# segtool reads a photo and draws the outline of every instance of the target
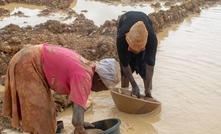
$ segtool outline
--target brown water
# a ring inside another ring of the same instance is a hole
[[[118,111],[114,104],[109,91],[97,93],[92,93],[90,97],[94,102],[93,110],[85,114],[85,120],[90,122],[113,117],[120,118],[122,122],[120,129],[123,134],[174,134],[185,134],[189,133],[194,134],[219,134],[221,130],[221,81],[221,30],[220,24],[221,22],[221,6],[218,6],[203,10],[200,14],[190,16],[182,23],[166,29],[157,35],[159,39],[159,45],[157,54],[157,58],[153,83],[153,96],[162,102],[162,107],[153,112],[153,113],[141,115],[131,115]],[[71,117],[71,109],[62,114],[57,118],[64,120],[68,126],[70,131],[72,128],[70,123]],[[143,88],[142,79],[135,75],[137,80],[142,90]]]
[[[221,15],[221,6],[217,6],[209,9],[203,10],[200,15],[187,18],[183,23],[174,28],[163,30],[168,34],[160,42],[157,57],[157,61],[154,78],[154,86],[153,95],[163,103],[160,115],[160,121],[154,123],[154,127],[158,130],[159,133],[201,133],[209,134],[214,133],[218,134],[221,130],[221,106],[221,51],[221,29],[220,25],[221,20],[219,16]],[[159,32],[158,37],[165,34]]]
[[[219,134],[221,130],[221,81],[221,26],[221,5],[207,9],[205,9],[199,14],[193,15],[185,19],[183,23],[177,24],[170,27],[157,34],[159,41],[156,64],[153,81],[153,88],[152,95],[158,100],[162,102],[162,107],[151,113],[142,115],[131,115],[118,111],[114,104],[109,91],[97,93],[92,92],[90,96],[94,103],[93,109],[85,113],[85,120],[91,122],[107,118],[117,117],[121,119],[121,124],[120,128],[122,134],[203,134]],[[65,129],[62,133],[72,133],[74,128],[71,124],[71,109],[68,109],[59,115],[57,120],[63,120]],[[142,81],[139,76],[135,75],[137,81],[142,90],[144,89]],[[101,22],[100,17],[96,22]],[[76,8],[79,2],[74,4]],[[93,20],[97,20],[95,16]],[[4,19],[2,22],[5,23]]]
[[[4,86],[1,86],[0,84],[0,92],[3,91],[4,91]]]
[[[69,8],[75,10],[78,14],[82,13],[89,19],[93,20],[95,25],[99,26],[103,24],[106,20],[117,19],[119,14],[120,15],[126,11],[133,10],[142,11],[148,13],[161,10],[166,10],[169,8],[164,6],[161,8],[154,8],[150,7],[150,3],[145,2],[145,3],[142,2],[129,6],[122,4],[116,1],[111,4],[107,4],[105,3],[88,0],[74,0],[71,4]],[[40,6],[21,4],[12,3],[4,6],[0,6],[0,8],[4,8],[9,10],[11,13],[10,12],[11,17],[6,17],[4,16],[0,17],[0,28],[1,28],[11,23],[16,24],[23,27],[24,26],[31,25],[29,26],[34,26],[38,24],[43,23],[50,19],[53,20],[59,20],[60,22],[67,23],[67,24],[72,23],[75,19],[74,17],[70,18],[71,19],[66,20],[67,14],[60,12],[54,12],[52,13],[48,16],[40,16],[39,18],[40,11],[44,10],[47,7],[43,6]],[[23,17],[14,16],[13,14],[18,12],[19,11],[23,12],[25,16]],[[104,12],[105,10],[105,15],[101,15],[100,13]],[[87,12],[82,12],[83,10],[87,10]]]

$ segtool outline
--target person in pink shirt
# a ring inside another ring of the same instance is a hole
[[[22,127],[23,132],[46,134],[54,134],[57,128],[55,107],[51,89],[61,94],[69,95],[69,98],[72,103],[73,112],[72,123],[75,128],[74,134],[86,134],[85,128],[94,126],[88,122],[84,122],[84,113],[86,109],[86,103],[91,90],[96,92],[106,90],[116,85],[120,80],[120,69],[119,64],[115,59],[111,58],[102,59],[98,62],[89,61],[77,53],[69,49],[49,44],[42,44],[24,48],[14,55],[10,61],[6,75],[5,88],[3,106],[3,114],[13,117],[11,123],[13,127]]]

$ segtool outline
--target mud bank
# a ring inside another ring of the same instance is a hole
[[[24,47],[41,43],[49,43],[61,46],[72,49],[76,51],[80,54],[86,58],[90,60],[98,60],[107,57],[112,57],[118,60],[117,53],[115,43],[116,34],[117,30],[116,28],[118,20],[107,20],[104,24],[99,27],[96,26],[92,20],[88,20],[83,14],[77,14],[73,10],[68,8],[72,1],[62,1],[63,4],[59,4],[57,2],[62,2],[53,0],[49,1],[51,2],[42,0],[38,1],[31,0],[27,1],[18,1],[25,4],[48,5],[48,9],[43,11],[41,15],[45,15],[53,11],[57,8],[65,10],[70,16],[73,15],[77,18],[72,24],[64,24],[54,20],[50,20],[45,23],[40,24],[33,27],[29,26],[25,27],[20,27],[17,25],[11,24],[6,26],[0,30],[0,84],[4,85],[4,79],[8,64],[12,56],[17,52]],[[204,8],[210,7],[220,0],[215,1],[209,0],[191,0],[193,1],[184,2],[178,6],[171,6],[171,9],[165,11],[161,10],[158,12],[150,13],[149,15],[152,21],[155,32],[158,33],[165,28],[170,26],[181,22],[187,17],[191,14],[199,13]],[[70,106],[70,102],[67,100],[68,96],[61,95],[54,93],[54,95],[56,106],[56,111],[59,112]],[[2,112],[0,112],[0,132],[4,129],[11,128],[10,122],[10,118],[2,115]],[[4,5],[13,2],[19,2],[14,0],[9,1],[0,0],[0,5]],[[8,15],[9,11],[5,9],[0,8],[0,15]],[[0,111],[2,111],[3,96],[3,92],[1,92],[0,97]],[[59,5],[59,7],[54,6]]]

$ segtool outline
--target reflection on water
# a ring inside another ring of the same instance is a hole
[[[1,16],[0,19],[0,28],[4,28],[3,27],[12,23],[13,24],[19,25],[21,27],[28,26],[26,25],[34,26],[38,24],[46,22],[46,21],[51,19],[52,20],[59,20],[62,22],[66,23],[67,22],[62,19],[68,16],[66,15],[68,14],[60,13],[62,12],[53,13],[48,16],[38,16],[42,10],[43,10],[47,7],[43,6],[38,6],[22,4],[17,4],[13,3],[4,6],[0,6],[0,8],[4,8],[10,11],[10,16]],[[23,14],[24,13],[23,17],[15,16],[14,14],[19,12],[20,10]]]
[[[142,6],[142,7],[138,5],[130,6],[124,6],[121,4],[117,5],[108,5],[102,2],[87,1],[83,0],[78,0],[77,5],[73,8],[72,9],[76,11],[78,13],[82,13],[81,11],[83,10],[87,10],[88,12],[83,13],[88,19],[93,20],[95,24],[96,25],[100,26],[101,25],[105,22],[105,20],[117,19],[119,15],[123,14],[126,11],[133,10],[144,11],[148,13],[154,12],[152,8],[148,5],[147,4]]]
[[[169,7],[164,7],[155,9],[149,5],[152,3],[144,2],[140,4],[135,4],[131,6],[125,5],[123,5],[116,1],[111,4],[108,4],[104,2],[91,1],[85,0],[74,0],[71,4],[69,8],[75,10],[78,14],[83,13],[88,19],[93,20],[95,25],[99,26],[101,25],[107,20],[117,19],[119,15],[123,14],[124,12],[132,10],[141,11],[145,12],[147,14],[151,13],[160,9],[165,10],[169,9],[167,8]],[[10,16],[4,16],[0,17],[0,28],[2,28],[7,25],[11,23],[16,24],[22,27],[24,27],[28,25],[33,26],[37,25],[38,24],[43,23],[50,19],[53,20],[59,20],[60,22],[69,24],[73,22],[76,18],[67,19],[69,20],[65,20],[63,19],[68,15],[62,12],[54,12],[50,14],[52,15],[47,16],[43,16],[39,17],[40,11],[44,10],[47,7],[43,6],[38,6],[12,3],[10,4],[4,6],[0,6],[0,8],[4,8],[10,11]],[[13,14],[18,12],[19,11],[23,12],[25,16],[29,16],[27,17],[23,17],[13,16]],[[82,12],[83,10],[87,10],[87,12]]]
[[[88,19],[89,19],[94,21],[95,25],[99,25],[98,26],[102,25],[105,21],[106,20],[110,20],[114,19],[117,20],[118,16],[124,13],[124,12],[132,10],[145,12],[147,14],[157,11],[159,11],[159,9],[163,10],[167,10],[169,8],[163,6],[163,7],[156,9],[150,6],[151,3],[147,2],[135,3],[134,5],[130,6],[122,4],[115,4],[118,2],[114,1],[116,3],[114,4],[107,4],[103,2],[96,2],[92,0],[78,0],[77,5],[73,8],[71,8],[77,12],[77,13],[81,13],[82,10],[86,10],[89,12],[83,13]],[[83,5],[85,6],[82,6]]]
[[[37,10],[35,9],[42,10],[43,10],[47,7],[43,6],[29,5],[25,4],[11,3],[9,4],[8,4],[4,6],[0,6],[0,8],[3,8],[9,10],[11,12],[12,12],[16,9],[20,8],[21,7],[25,9],[26,8],[32,10]]]

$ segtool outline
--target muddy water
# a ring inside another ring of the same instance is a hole
[[[75,6],[69,6],[78,13],[82,13],[89,19],[94,20],[95,25],[99,25],[98,26],[102,25],[105,21],[106,20],[117,19],[119,14],[120,15],[122,14],[126,11],[128,11],[133,10],[146,12],[148,14],[155,11],[158,11],[159,9],[164,10],[168,9],[168,7],[156,8],[152,8],[150,5],[150,3],[146,3],[145,1],[145,4],[142,2],[129,6],[122,4],[116,1],[110,4],[103,3],[99,2],[84,0],[78,0],[76,4],[72,4]],[[101,14],[103,11],[105,14],[106,15]],[[86,10],[86,12],[81,12],[84,10]],[[85,6],[82,6],[83,5]]]
[[[38,19],[37,20],[37,16],[40,12],[41,11],[45,9],[45,7],[43,6],[38,6],[22,4],[13,3],[5,6],[0,6],[0,8],[2,8],[6,9],[10,11],[10,16],[1,16],[0,19],[0,28],[1,28],[11,23],[16,24],[20,26],[25,26],[29,25],[33,26],[40,23],[45,22],[49,19],[45,17],[38,17]],[[19,12],[17,11],[20,11],[24,13],[24,16],[22,17],[12,15]]]
[[[103,24],[106,20],[117,19],[119,15],[123,14],[126,11],[134,10],[146,12],[147,14],[151,13],[155,11],[163,10],[167,10],[169,8],[163,6],[160,8],[154,8],[149,5],[152,3],[142,2],[138,3],[131,6],[125,5],[118,2],[114,2],[109,4],[100,2],[84,0],[74,0],[71,4],[69,8],[75,10],[78,14],[82,13],[89,19],[93,20],[95,25],[99,26]],[[33,26],[37,25],[38,24],[43,23],[50,19],[53,20],[59,20],[60,22],[69,24],[73,22],[75,20],[75,16],[69,19],[65,19],[68,15],[60,11],[58,12],[54,12],[47,16],[38,16],[42,10],[43,10],[47,7],[43,6],[40,6],[21,4],[12,3],[4,6],[0,6],[0,8],[4,8],[10,11],[10,17],[8,16],[4,16],[0,17],[0,28],[1,28],[11,23],[19,25],[20,27],[24,27],[28,25]],[[24,15],[19,17],[14,15],[16,12],[17,14],[19,10],[20,11],[25,14]],[[102,15],[103,12],[105,12],[105,15]]]
[[[167,29],[163,31],[168,33],[160,42],[154,79],[154,89],[153,94],[163,103],[162,107],[162,111],[160,115],[161,120],[153,124],[159,133],[220,133],[221,119],[221,82],[220,84],[221,76],[221,37],[220,39],[221,31],[220,24],[221,20],[219,16],[221,15],[221,6],[217,6],[209,9],[203,10],[199,16],[194,16],[187,19],[181,24],[175,27],[175,29]],[[158,36],[164,35],[163,33],[159,33]]]
[[[176,133],[183,134],[189,133],[200,134],[206,134],[210,133],[215,134],[219,134],[221,130],[221,106],[221,44],[220,46],[221,38],[221,29],[220,25],[221,21],[221,6],[217,6],[208,9],[204,9],[201,14],[193,15],[186,19],[181,23],[166,29],[162,32],[157,34],[159,41],[153,84],[153,89],[152,93],[155,98],[162,102],[162,107],[151,113],[142,115],[131,115],[118,111],[114,104],[109,91],[101,92],[97,94],[92,92],[90,96],[94,103],[93,108],[85,113],[85,120],[91,122],[107,118],[117,117],[121,119],[121,125],[120,127],[122,134],[178,134]],[[65,130],[63,130],[63,133],[73,133],[73,128],[71,124],[71,109],[68,109],[62,113],[60,113],[57,119],[64,121]],[[143,86],[142,81],[136,74],[135,76],[143,92]],[[77,3],[73,4],[73,7],[80,11],[85,9],[83,8],[77,9],[77,5],[83,1],[77,1]],[[0,22],[2,24],[6,24],[5,19]],[[84,14],[89,18],[89,12]],[[97,23],[100,24],[101,20],[97,19]],[[116,14],[123,11],[119,10]]]
[[[188,133],[201,134],[213,133],[214,134],[219,134],[221,130],[221,106],[221,44],[220,46],[221,38],[221,29],[220,25],[221,21],[221,6],[218,6],[203,10],[200,14],[190,16],[182,23],[166,29],[162,32],[158,34],[159,42],[155,72],[153,82],[154,88],[152,92],[154,97],[162,102],[162,107],[153,112],[153,113],[141,115],[131,115],[118,111],[114,104],[109,92],[92,93],[90,97],[94,102],[93,110],[86,112],[85,116],[85,120],[90,122],[113,117],[120,118],[122,122],[120,129],[123,134],[153,134],[157,133],[162,134],[184,134]],[[67,128],[63,133],[70,133],[74,130],[70,123],[71,117],[71,109],[68,109],[66,112],[59,115],[58,119],[63,120]],[[142,90],[143,88],[142,79],[135,75],[137,80]]]
[[[4,86],[0,85],[0,92],[4,91]]]

